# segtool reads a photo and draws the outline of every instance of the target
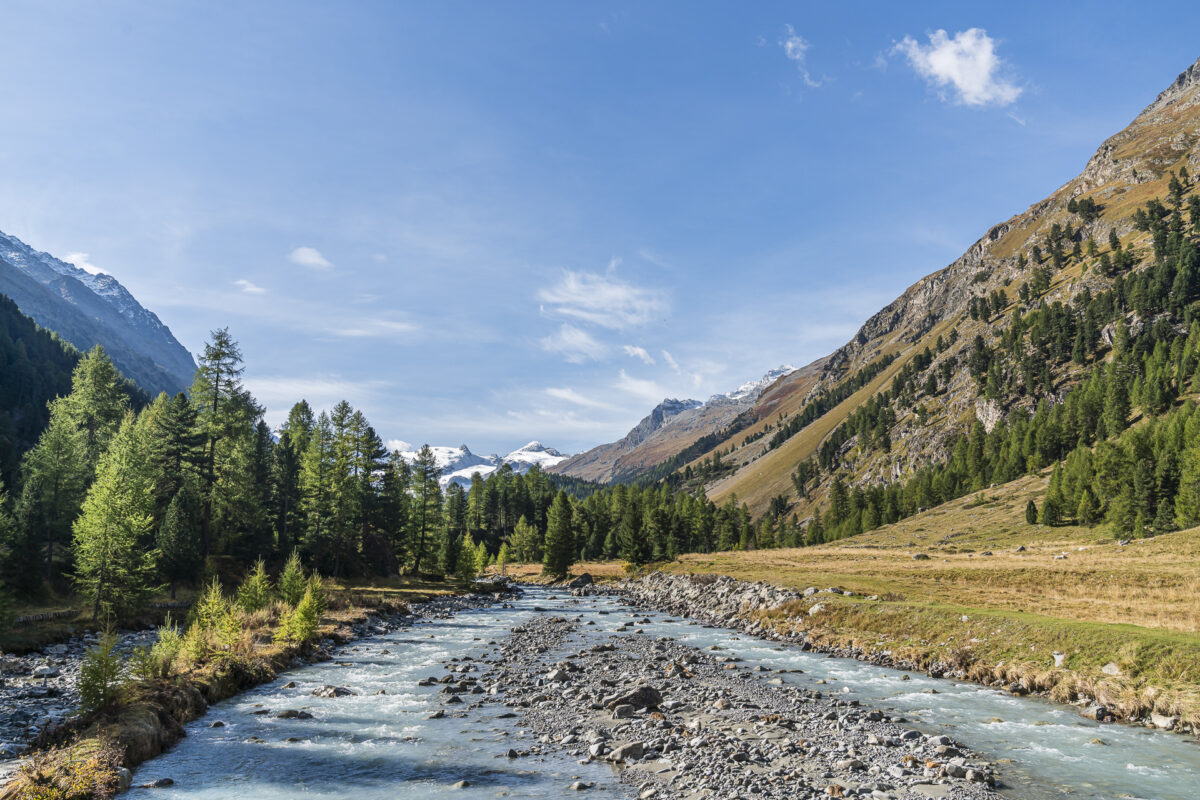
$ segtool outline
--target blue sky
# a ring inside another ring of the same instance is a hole
[[[1199,54],[1195,3],[1155,4],[1152,14],[1113,4],[817,3],[84,3],[6,2],[0,9],[5,45],[0,51],[0,228],[50,252],[114,274],[195,352],[212,328],[228,326],[245,351],[247,382],[276,423],[298,397],[325,407],[344,397],[365,411],[385,438],[505,452],[534,437],[568,452],[619,437],[664,396],[707,398],[785,362],[800,366],[846,342],[862,322],[918,278],[951,262],[990,226],[1037,201],[1077,173],[1102,140],[1122,127]]]

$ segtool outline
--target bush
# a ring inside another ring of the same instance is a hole
[[[255,568],[238,589],[236,601],[237,606],[249,614],[253,613],[268,606],[272,600],[273,592],[270,580],[266,572],[264,561],[260,558],[256,564]]]
[[[284,601],[293,608],[297,606],[302,599],[306,588],[306,580],[297,550],[293,550],[285,565],[279,581],[279,592]]]
[[[116,636],[110,629],[106,629],[97,645],[88,651],[81,666],[78,690],[80,694],[80,708],[85,713],[94,713],[113,704],[119,699],[123,686],[120,660],[115,652]]]
[[[158,632],[158,640],[151,647],[141,647],[134,651],[131,658],[131,670],[133,675],[143,681],[165,680],[170,678],[173,667],[183,647],[184,639],[169,614]]]
[[[324,592],[319,585],[319,579],[316,579],[316,586],[310,581],[302,598],[293,610],[284,617],[276,631],[274,639],[278,642],[288,642],[296,644],[303,644],[315,638],[318,632],[322,606],[325,602],[318,596]]]

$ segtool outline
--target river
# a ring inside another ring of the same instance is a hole
[[[534,587],[505,608],[499,606],[463,611],[453,618],[421,622],[408,629],[351,644],[332,661],[293,670],[272,682],[212,707],[207,716],[187,726],[187,736],[171,751],[140,766],[134,777],[135,785],[171,777],[173,787],[132,791],[157,798],[272,800],[299,797],[375,800],[442,798],[560,798],[575,780],[593,784],[589,797],[632,797],[606,763],[581,764],[567,753],[509,760],[504,753],[532,745],[531,735],[497,702],[470,709],[470,703],[446,708],[438,686],[418,687],[418,679],[445,674],[444,661],[480,657],[515,626],[538,613],[577,615],[596,622],[588,636],[605,635],[633,613],[617,597],[574,597]],[[1141,728],[1100,724],[1080,717],[1076,709],[984,688],[812,653],[725,630],[637,610],[645,636],[669,636],[696,647],[723,646],[752,665],[791,669],[784,679],[905,716],[926,732],[945,733],[995,762],[1007,796],[1024,800],[1094,799],[1193,800],[1200,796],[1200,744],[1184,737]],[[358,694],[339,698],[313,698],[312,689],[327,684],[348,687]],[[310,712],[312,719],[280,719],[275,715],[286,708]],[[432,713],[445,707],[447,718],[429,719]]]

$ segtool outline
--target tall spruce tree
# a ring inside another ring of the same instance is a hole
[[[573,524],[573,511],[570,499],[565,491],[560,491],[555,498],[549,510],[543,561],[543,569],[546,574],[557,580],[565,578],[576,556],[575,540]]]

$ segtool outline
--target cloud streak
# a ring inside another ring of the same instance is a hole
[[[659,291],[635,286],[610,274],[603,275],[589,272],[567,270],[556,285],[538,291],[537,298],[550,313],[615,330],[642,326],[667,312],[668,304],[665,295]]]
[[[251,282],[245,279],[234,280],[232,284],[236,286],[244,293],[254,295],[260,295],[268,293],[266,289]]]
[[[640,346],[632,345],[624,345],[623,350],[629,356],[640,360],[647,365],[653,365],[656,363],[654,358],[650,355],[646,349]]]
[[[903,54],[916,72],[946,100],[948,90],[954,101],[965,105],[981,107],[990,105],[1005,106],[1014,103],[1024,90],[999,75],[1005,64],[995,53],[995,42],[982,28],[971,28],[951,36],[942,28],[929,35],[929,43],[925,45],[907,36],[893,48],[893,52]]]

